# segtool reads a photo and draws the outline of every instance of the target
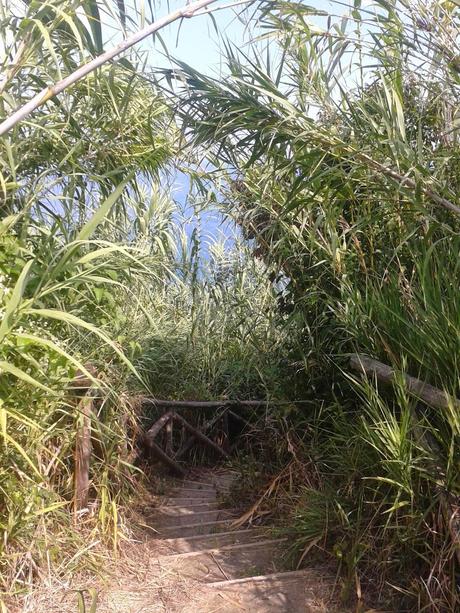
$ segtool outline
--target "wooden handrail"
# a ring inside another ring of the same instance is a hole
[[[163,428],[175,421],[181,424],[192,436],[191,441],[196,440],[201,442],[211,448],[217,453],[227,459],[229,456],[226,452],[203,433],[195,428],[174,411],[168,411],[155,422],[148,431],[143,434],[142,439],[144,445],[151,453],[166,464],[176,473],[184,477],[186,472],[178,463],[176,457],[172,457],[163,451],[154,440]],[[179,457],[184,454],[184,449],[182,449]],[[218,417],[222,417],[222,412]]]
[[[152,398],[147,397],[143,399],[143,404],[150,404],[157,407],[178,409],[183,408],[189,408],[206,409],[232,407],[253,408],[264,406],[283,406],[291,404],[310,404],[312,400],[288,400],[282,401],[278,400],[274,401],[266,400],[223,400],[201,401],[179,400],[171,400]]]
[[[147,446],[150,452],[160,460],[166,464],[178,475],[184,477],[186,476],[186,470],[165,453],[153,440],[148,440]]]
[[[176,453],[174,456],[174,460],[180,460],[191,448],[196,440],[194,436],[191,436]],[[223,417],[224,411],[222,411],[217,413],[214,417],[203,424],[202,428],[203,432],[211,430],[219,421]]]
[[[145,434],[145,438],[149,440],[153,441],[160,431],[171,419],[173,415],[173,412],[169,411],[159,418]]]
[[[229,455],[220,447],[205,435],[201,432],[192,426],[184,419],[179,415],[177,413],[173,413],[173,419],[179,423],[193,435],[197,439],[214,450],[217,453],[227,459],[229,458]]]
[[[443,409],[453,405],[460,409],[460,399],[450,396],[445,392],[421,380],[403,373],[403,377],[408,391],[430,406]],[[350,359],[350,365],[353,370],[367,375],[375,376],[377,380],[387,384],[393,383],[398,375],[397,371],[385,364],[362,354],[353,354]]]

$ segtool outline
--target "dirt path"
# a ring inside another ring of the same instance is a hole
[[[223,506],[222,501],[236,475],[228,470],[194,470],[187,479],[176,483],[159,507],[152,510],[152,525],[159,533],[139,548],[139,566],[135,565],[135,552],[130,552],[135,566],[106,591],[97,609],[97,613],[209,613],[213,612],[228,613],[242,612],[261,613],[317,613],[336,610],[328,599],[333,590],[334,577],[312,570],[283,572],[279,553],[287,546],[285,540],[272,538],[260,528],[233,529],[232,523],[237,511]]]

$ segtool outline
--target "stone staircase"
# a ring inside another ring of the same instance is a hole
[[[192,470],[185,479],[176,482],[172,490],[156,510],[153,526],[158,532],[155,542],[155,555],[150,562],[151,572],[163,577],[176,578],[182,584],[182,597],[177,605],[171,599],[167,613],[235,613],[239,612],[264,613],[315,613],[339,610],[326,603],[325,596],[332,594],[334,578],[327,574],[313,570],[283,571],[281,555],[287,544],[285,539],[272,538],[261,527],[234,529],[231,524],[238,512],[222,504],[222,498],[227,493],[236,474],[224,469]]]

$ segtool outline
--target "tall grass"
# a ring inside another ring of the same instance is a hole
[[[1,601],[26,593],[34,582],[80,568],[84,561],[91,569],[98,560],[93,551],[101,541],[117,549],[121,531],[119,509],[132,494],[135,470],[129,463],[132,453],[128,426],[136,418],[128,401],[123,400],[131,376],[137,388],[145,383],[133,364],[150,316],[133,288],[158,286],[172,277],[173,231],[168,193],[158,187],[161,173],[173,155],[175,134],[168,109],[149,80],[140,71],[137,57],[101,69],[8,133],[0,142],[0,314],[0,434],[2,450],[0,463]],[[0,37],[4,72],[0,92],[0,116],[7,116],[47,83],[67,73],[99,52],[103,44],[99,9],[113,10],[114,20],[121,3],[69,2],[54,1],[43,3],[2,3]],[[75,440],[80,421],[78,401],[70,387],[77,369],[92,379],[97,392],[92,420],[91,506],[75,518],[72,509]]]
[[[180,63],[179,108],[184,132],[194,147],[201,146],[227,179],[226,210],[240,223],[246,236],[257,244],[257,252],[286,280],[281,303],[303,338],[302,350],[291,354],[303,368],[304,389],[313,389],[320,406],[310,417],[299,455],[309,467],[313,457],[321,479],[302,494],[302,484],[286,529],[295,533],[300,549],[321,542],[345,567],[345,594],[361,596],[361,578],[376,582],[381,599],[392,593],[397,610],[453,610],[459,606],[455,578],[458,568],[458,474],[457,407],[441,411],[411,399],[401,379],[390,390],[349,376],[347,355],[358,350],[458,396],[460,379],[458,362],[460,337],[458,175],[458,52],[459,14],[457,5],[434,1],[429,3],[375,2],[344,8],[339,2],[328,12],[318,4],[267,2],[259,17],[269,49],[265,56],[255,47],[244,54],[229,46],[226,55],[230,77],[224,84]]]
[[[125,529],[122,510],[133,495],[139,470],[132,466],[133,439],[139,416],[130,401],[130,394],[147,392],[170,397],[261,396],[272,394],[281,381],[274,361],[287,334],[276,326],[278,315],[274,293],[261,262],[251,262],[249,249],[238,244],[231,253],[214,241],[206,264],[199,255],[201,239],[196,229],[192,242],[169,191],[169,171],[179,148],[173,115],[147,73],[141,56],[133,53],[118,62],[104,66],[41,107],[7,133],[0,142],[0,440],[2,451],[0,462],[0,602],[16,605],[38,581],[57,579],[100,566],[105,546],[116,552]],[[0,34],[3,74],[0,86],[0,120],[8,116],[49,83],[53,83],[101,52],[111,27],[124,31],[135,27],[136,12],[125,13],[124,3],[52,0],[46,3],[2,3]],[[73,513],[75,445],[81,420],[79,402],[71,387],[77,370],[93,381],[95,397],[91,418],[92,454],[88,508]],[[146,15],[140,7],[139,21]]]
[[[196,232],[183,262],[179,262],[177,274],[183,279],[180,284],[167,285],[162,291],[155,290],[152,303],[158,306],[156,311],[160,316],[153,321],[144,340],[142,353],[136,365],[145,378],[154,397],[165,394],[173,398],[184,399],[266,398],[279,393],[283,386],[283,378],[279,364],[290,331],[279,323],[283,322],[277,309],[276,297],[264,264],[252,258],[251,249],[238,241],[231,247],[219,242],[210,242],[208,253],[203,254],[198,246],[203,240]]]
[[[227,45],[228,79],[224,82],[200,74],[186,65],[177,66],[182,89],[174,100],[181,126],[196,158],[205,153],[214,171],[196,173],[205,192],[216,191],[223,210],[240,226],[243,236],[230,251],[214,243],[206,263],[199,256],[201,236],[180,228],[167,190],[158,188],[179,145],[171,111],[135,55],[101,69],[13,129],[0,141],[0,276],[0,436],[3,450],[0,467],[2,598],[26,591],[36,578],[95,563],[90,550],[101,540],[116,548],[120,538],[120,507],[134,485],[127,426],[136,419],[123,391],[141,391],[178,398],[309,397],[305,411],[289,408],[267,415],[259,437],[254,434],[251,479],[270,468],[274,471],[263,504],[275,498],[298,563],[321,547],[340,564],[344,599],[360,597],[364,585],[376,601],[404,610],[449,611],[459,606],[455,577],[458,572],[459,422],[456,404],[440,411],[411,397],[400,375],[391,389],[349,375],[348,353],[365,352],[458,397],[460,347],[458,173],[458,6],[440,1],[414,3],[377,1],[363,5],[356,1],[342,19],[340,2],[333,12],[292,2],[266,2],[259,13],[263,36],[246,55]],[[8,3],[1,7],[4,78],[0,86],[0,116],[5,117],[36,92],[100,52],[104,43],[100,19],[106,9],[123,28],[132,26],[120,3],[51,1],[46,3]],[[94,458],[91,469],[91,507],[79,516],[79,531],[71,530],[73,454],[80,415],[68,387],[77,369],[88,372],[87,363],[97,366],[97,398],[92,423]],[[258,53],[265,40],[270,46],[267,55]]]

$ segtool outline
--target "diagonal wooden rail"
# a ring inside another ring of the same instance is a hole
[[[175,473],[183,477],[186,472],[178,462],[193,445],[194,443],[199,442],[210,448],[218,455],[226,459],[229,457],[227,452],[204,433],[204,431],[209,431],[221,420],[225,417],[226,409],[223,409],[217,416],[205,423],[202,430],[197,429],[175,411],[168,411],[157,420],[142,437],[143,446],[147,449],[150,455],[161,461],[165,464]],[[172,432],[173,423],[175,423],[182,427],[183,431],[188,433],[188,438],[178,451],[174,452],[172,444],[173,437]],[[165,450],[160,447],[155,440],[164,428],[167,432]]]

